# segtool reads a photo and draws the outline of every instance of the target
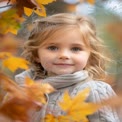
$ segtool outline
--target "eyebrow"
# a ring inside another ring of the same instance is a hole
[[[79,43],[81,44],[77,43],[73,43],[70,45],[80,46],[84,46],[84,44]]]
[[[78,43],[71,43],[71,45],[80,46],[84,46],[84,44]],[[47,46],[49,44],[50,45],[61,44],[59,43],[47,43]]]

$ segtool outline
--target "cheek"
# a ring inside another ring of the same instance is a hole
[[[85,53],[84,53],[80,56],[78,56],[76,60],[77,64],[83,66],[81,67],[85,67],[87,63],[89,58],[89,54]]]
[[[41,56],[40,58],[40,62],[42,66],[45,70],[51,68],[51,64],[52,60],[49,56]]]

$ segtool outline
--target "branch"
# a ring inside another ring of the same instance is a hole
[[[8,4],[10,5],[2,6],[1,5],[0,9],[3,8],[10,7],[11,6],[15,6],[12,4]]]

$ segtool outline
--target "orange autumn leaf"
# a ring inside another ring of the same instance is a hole
[[[28,96],[23,94],[22,96],[22,94],[23,92],[21,87],[20,87],[12,80],[6,75],[4,73],[0,72],[0,83],[2,87],[2,89],[9,93],[10,95],[11,93],[13,97],[22,98],[22,99],[27,97]]]
[[[0,73],[0,84],[2,89],[7,92],[7,96],[6,94],[5,96],[2,103],[1,102],[0,109],[0,115],[2,115],[4,119],[5,118],[7,117],[7,119],[12,121],[13,120],[28,121],[30,117],[28,113],[32,110],[37,109],[38,105],[33,102],[22,87],[19,86],[7,76],[1,72]]]
[[[30,117],[29,112],[36,110],[37,106],[37,105],[32,102],[33,101],[23,99],[13,98],[4,103],[2,105],[0,108],[0,114],[1,114],[5,117],[9,118],[9,120],[12,120],[10,121],[14,120],[26,122],[30,121]]]
[[[81,3],[86,2],[90,3],[91,4],[95,4],[95,1],[97,0],[80,0]]]
[[[57,122],[57,118],[54,116],[50,114],[48,114],[47,116],[46,114],[45,121],[46,122]]]
[[[87,0],[87,2],[91,4],[95,4],[95,0]]]
[[[32,82],[27,85],[28,84],[26,84],[21,87],[13,81],[8,77],[2,73],[0,73],[0,83],[5,91],[7,91],[7,95],[5,97],[3,102],[0,107],[0,115],[4,115],[3,116],[8,118],[12,121],[13,120],[23,121],[25,122],[30,121],[31,115],[29,113],[32,111],[30,110],[36,111],[37,109],[41,109],[42,105],[43,105],[43,101],[38,101],[39,98],[39,100],[42,98],[40,97],[45,97],[41,99],[46,99],[46,96],[39,95],[42,91],[44,95],[45,90],[48,94],[50,90],[51,86],[47,85],[42,86],[40,85],[28,78],[28,80],[26,77],[27,82]],[[47,90],[48,88],[49,90]]]
[[[16,0],[10,0],[11,3],[16,3]]]
[[[36,102],[45,104],[46,102],[45,95],[50,93],[54,91],[54,88],[50,85],[46,83],[36,82],[35,82],[31,79],[27,77],[25,80],[25,86],[27,91],[26,91],[29,96],[31,96],[31,99],[35,100]]]
[[[28,66],[29,62],[24,59],[17,57],[12,56],[8,58],[3,60],[2,63],[3,66],[6,67],[13,72],[17,70],[19,68],[24,69],[28,69]]]
[[[70,117],[69,119],[67,115],[65,116],[55,116],[51,114],[47,114],[44,119],[45,122],[71,122],[69,121],[70,119]],[[72,120],[72,122],[73,122],[73,121]]]

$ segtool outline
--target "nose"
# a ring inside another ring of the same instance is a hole
[[[60,51],[60,53],[58,55],[59,59],[69,59],[70,57],[70,53],[66,50],[62,50],[64,51]]]

